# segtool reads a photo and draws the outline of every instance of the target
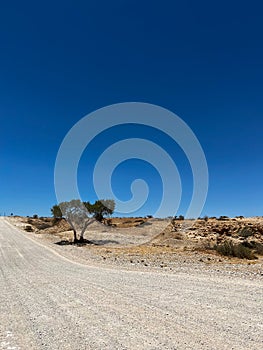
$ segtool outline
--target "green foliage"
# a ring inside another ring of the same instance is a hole
[[[57,219],[58,218],[62,218],[62,212],[59,206],[60,205],[55,205],[51,208],[51,212],[53,216],[53,217]]]
[[[87,210],[90,214],[93,214],[93,210],[94,212],[93,207],[95,205],[91,204],[88,200],[87,202],[83,202],[84,205]]]
[[[224,243],[215,246],[216,251],[222,255],[227,256],[237,257],[243,259],[247,259],[251,260],[252,259],[256,259],[256,257],[253,252],[252,250],[247,247],[246,247],[241,243],[235,245],[232,241],[225,241]]]
[[[108,200],[98,200],[93,204],[87,201],[82,203],[80,200],[74,200],[67,202],[60,203],[59,205],[55,205],[51,208],[51,212],[54,218],[62,218],[62,216],[67,216],[70,212],[73,216],[73,206],[75,209],[75,214],[81,214],[82,217],[88,215],[86,214],[91,214],[96,220],[101,221],[106,216],[113,214],[115,208],[115,204],[114,200],[106,199]],[[84,213],[83,208],[85,207],[88,213]]]
[[[109,200],[98,200],[93,204],[92,204],[89,202],[83,202],[83,203],[88,211],[89,213],[93,214],[94,218],[99,221],[102,221],[104,217],[104,216],[108,216],[112,214],[113,213],[115,208],[115,204],[114,200],[113,200],[107,199]]]

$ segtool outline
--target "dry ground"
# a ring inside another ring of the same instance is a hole
[[[54,247],[64,254],[69,254],[72,258],[84,261],[92,261],[96,263],[135,269],[161,269],[167,271],[173,271],[179,268],[183,269],[190,265],[200,265],[204,268],[225,269],[243,274],[263,276],[263,257],[260,253],[255,255],[257,259],[249,260],[223,256],[210,248],[217,244],[230,240],[236,243],[245,242],[263,245],[263,218],[226,219],[222,220],[213,219],[192,221],[188,220],[182,221],[177,220],[173,221],[167,219],[123,218],[112,218],[111,222],[114,226],[104,225],[97,223],[91,225],[84,236],[93,244],[81,245],[71,245],[72,237],[72,231],[65,220],[58,220],[54,225],[53,218],[34,218],[13,217],[8,220],[18,227],[24,229],[29,225],[33,230],[27,234],[37,239],[46,242]],[[240,235],[242,228],[249,228],[253,230],[253,235],[246,237]]]
[[[262,292],[263,282],[261,264],[256,261],[231,264],[223,261],[219,262],[208,260],[209,254],[202,255],[199,250],[181,250],[174,245],[156,245],[156,243],[136,244],[150,238],[148,226],[137,227],[130,232],[120,229],[101,232],[101,228],[93,227],[89,236],[100,243],[84,246],[53,244],[61,241],[61,237],[54,234],[27,232],[18,229],[0,217],[0,288],[1,292],[0,309],[0,350],[26,350],[30,349],[57,350],[106,350],[110,349],[129,350],[171,350],[180,349],[212,350],[210,349],[261,350],[263,342],[262,332],[263,316]],[[19,219],[11,219],[18,225],[26,225]],[[155,226],[159,228],[160,222],[153,222],[151,231]],[[117,242],[105,242],[109,236]],[[167,261],[167,266],[160,267],[162,262]],[[63,232],[64,238],[72,236]]]

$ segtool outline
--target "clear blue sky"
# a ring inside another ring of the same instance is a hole
[[[34,1],[7,1],[0,4],[0,100],[1,138],[0,213],[27,215],[49,215],[51,206],[56,203],[53,180],[55,158],[62,139],[71,127],[81,118],[90,112],[104,106],[118,102],[135,101],[153,103],[169,109],[181,117],[192,128],[202,145],[207,158],[210,177],[209,193],[203,215],[263,215],[263,188],[262,184],[263,164],[263,23],[262,19],[263,1],[128,1],[46,1],[41,3]],[[115,186],[117,192],[124,200],[129,198],[128,182],[137,174],[148,177],[154,188],[149,203],[141,214],[151,211],[157,204],[159,192],[157,173],[146,164],[138,161],[132,164],[122,164],[116,171],[115,182],[123,186]],[[79,169],[80,188],[84,196],[90,175],[85,160],[93,161],[105,143],[106,135],[95,141],[83,156]],[[182,172],[186,187],[181,210],[182,215],[191,190],[187,174],[187,162],[179,155],[177,166]],[[130,131],[122,129],[115,132],[117,140],[121,133],[129,135]],[[144,131],[139,128],[134,131],[137,137]],[[93,193],[86,200],[95,200]],[[150,139],[158,137],[152,133]],[[166,144],[169,150],[169,139]]]

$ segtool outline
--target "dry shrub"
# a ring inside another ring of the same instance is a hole
[[[243,227],[242,229],[238,231],[238,235],[242,237],[247,238],[254,235],[254,231],[251,228],[247,227]]]
[[[263,255],[263,244],[258,242],[256,242],[255,245],[255,250],[257,254],[262,255]]]
[[[252,260],[257,258],[254,253],[250,248],[246,247],[241,243],[237,244],[233,244],[233,242],[231,241],[226,241],[223,243],[215,246],[215,250],[222,255],[227,256],[238,257],[236,258],[247,259]]]

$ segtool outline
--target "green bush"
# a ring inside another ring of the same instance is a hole
[[[215,250],[222,255],[227,256],[237,257],[243,259],[250,259],[248,260],[256,259],[256,257],[252,250],[250,248],[246,247],[241,243],[237,244],[233,244],[233,242],[231,241],[226,241],[223,243],[215,246]]]

